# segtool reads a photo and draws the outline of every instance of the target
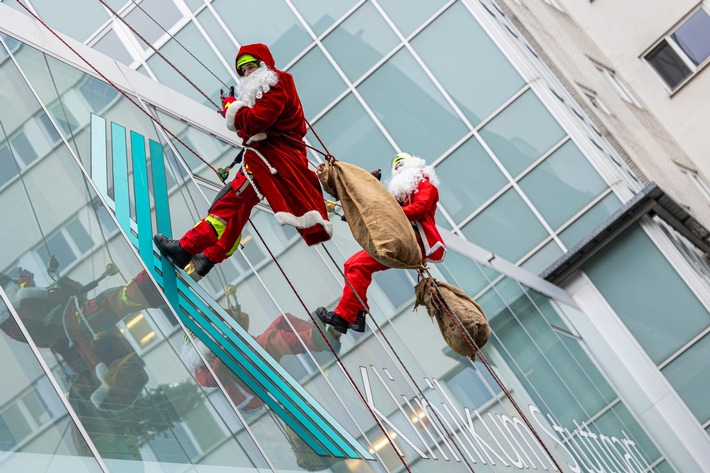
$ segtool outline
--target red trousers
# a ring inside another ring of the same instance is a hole
[[[180,240],[180,245],[189,253],[194,255],[202,253],[213,263],[219,263],[236,251],[236,242],[248,220],[252,210],[260,201],[253,188],[250,184],[243,185],[246,179],[240,170],[233,182],[227,185],[214,201],[206,217],[185,233]],[[214,226],[209,220],[218,221],[225,225],[220,235]],[[237,189],[241,188],[241,192],[237,195]]]
[[[344,272],[346,280],[341,299],[334,311],[340,316],[351,323],[355,322],[357,312],[361,310],[369,311],[366,294],[375,272],[390,269],[370,256],[365,250],[359,250],[344,263]],[[351,284],[355,290],[351,289]]]

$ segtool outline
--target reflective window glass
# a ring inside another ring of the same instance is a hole
[[[218,14],[225,20],[227,26],[240,44],[263,43],[268,46],[275,60],[276,68],[282,69],[311,42],[311,38],[286,3],[281,0],[262,0],[258,2],[243,0],[213,0],[212,5]],[[250,19],[259,19],[251,22]]]
[[[57,8],[55,2],[36,2],[32,4],[38,15],[53,28],[59,31],[83,42],[95,32],[109,19],[109,14],[99,2],[86,2],[82,0],[67,0],[62,2],[61,8]],[[76,21],[79,17],[82,21]]]
[[[126,65],[131,65],[134,60],[113,29],[111,29],[92,45],[93,48],[113,58],[119,62]]]
[[[303,56],[289,71],[294,77],[298,93],[302,103],[307,117],[311,117],[318,113],[329,104],[341,93],[345,90],[346,85],[326,58],[321,49],[316,47]]]
[[[611,192],[588,210],[563,231],[558,235],[567,248],[570,249],[585,238],[597,227],[609,218],[615,211],[621,207],[621,202],[618,197]]]
[[[369,170],[383,169],[383,180],[387,178],[386,171],[390,161],[395,152],[371,118],[354,96],[350,94],[342,100],[313,125],[318,134],[327,145],[336,158],[352,163]],[[309,132],[308,140],[317,147],[318,140]]]
[[[584,270],[611,306],[655,363],[659,364],[710,324],[710,316],[660,251],[641,228],[634,225],[597,254],[593,260],[584,265]],[[669,314],[683,314],[674,318],[674,323],[668,323]]]
[[[2,186],[16,176],[18,172],[17,164],[13,155],[7,145],[3,144],[0,148],[0,186]]]
[[[513,262],[522,257],[547,235],[546,230],[513,188],[506,192],[461,229],[467,238],[480,246]]]
[[[451,146],[468,130],[408,51],[402,50],[393,56],[358,87],[360,91],[379,119],[401,148],[429,160],[434,159]]]
[[[602,192],[606,188],[606,184],[589,162],[570,139],[528,174],[518,183],[527,196],[553,229],[558,227],[579,211]]]
[[[152,44],[162,36],[167,34],[164,32],[174,26],[183,16],[172,1],[156,0],[143,0],[136,4],[135,8],[131,9],[124,17],[127,23],[148,41]],[[142,44],[144,48],[150,49],[149,45],[143,43],[141,39],[137,37],[138,41]]]
[[[563,253],[558,244],[554,241],[550,241],[520,265],[523,268],[536,274],[539,274],[546,268],[560,257]]]
[[[661,370],[671,384],[702,425],[710,419],[710,406],[707,401],[706,393],[710,390],[710,366],[707,362],[710,356],[710,336],[706,335]]]
[[[205,0],[185,0],[185,2],[192,11],[196,11],[197,10],[205,4]]]
[[[320,35],[351,8],[358,2],[355,0],[330,0],[326,2],[322,2],[318,0],[293,0],[293,3],[304,18],[313,30],[316,35]]]
[[[499,159],[514,177],[518,174],[548,150],[564,136],[565,132],[533,92],[527,91],[504,110],[481,130],[481,135]]]
[[[437,79],[446,89],[458,106],[474,126],[492,113],[524,85],[524,80],[487,34],[470,14],[462,3],[456,2],[430,25],[412,40],[412,44]],[[475,49],[469,46],[476,44]]]
[[[685,53],[692,62],[697,66],[704,62],[710,55],[710,16],[705,9],[701,8],[684,22],[671,36]]]
[[[225,60],[233,74],[236,75],[235,66],[235,58],[238,48],[219,22],[218,22],[213,13],[210,9],[204,9],[195,17],[205,31],[206,30],[210,40],[214,43],[219,52]],[[200,51],[193,51],[191,47],[187,48],[199,58]],[[223,75],[220,71],[213,71],[218,77]],[[204,4],[200,0],[199,4]],[[223,78],[227,78],[226,73]]]
[[[467,141],[453,153],[436,166],[436,171],[441,183],[439,187],[441,203],[454,221],[459,222],[472,213],[508,183],[505,177],[480,144],[474,137]]]
[[[659,44],[650,51],[645,57],[670,88],[674,88],[679,84],[687,77],[691,75],[691,69],[666,40],[662,40]]]
[[[360,77],[398,43],[398,38],[376,9],[371,3],[366,3],[340,25],[324,39],[323,43],[352,82]]]
[[[439,9],[447,2],[444,0],[434,0],[418,3],[405,0],[380,0],[379,3],[403,35],[407,36],[419,27]]]

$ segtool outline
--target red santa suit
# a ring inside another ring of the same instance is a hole
[[[435,216],[439,196],[437,187],[431,183],[428,177],[422,175],[414,191],[406,195],[401,203],[403,211],[414,227],[422,254],[422,262],[439,262],[443,260],[446,251],[444,242],[436,227]],[[360,250],[346,261],[344,267],[346,282],[341,299],[334,312],[350,323],[354,323],[358,311],[364,310],[363,304],[367,307],[367,290],[372,281],[373,273],[390,268],[372,258],[365,250]]]
[[[232,101],[225,114],[227,128],[237,133],[245,148],[241,169],[232,182],[232,186],[220,194],[209,211],[209,215],[180,239],[180,245],[191,254],[203,253],[212,263],[219,263],[235,251],[240,234],[250,215],[252,208],[263,198],[267,200],[279,223],[295,226],[308,246],[329,240],[332,235],[332,225],[328,219],[321,188],[316,173],[309,169],[305,145],[302,141],[307,129],[301,103],[291,74],[275,69],[274,60],[267,46],[259,43],[240,47],[237,58],[245,54],[252,56],[276,74],[277,82],[258,94],[252,106],[241,100]]]

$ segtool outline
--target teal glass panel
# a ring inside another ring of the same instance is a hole
[[[193,12],[197,11],[201,7],[205,5],[205,4],[204,0],[185,0],[185,2],[188,6]]]
[[[437,174],[441,181],[440,190],[440,202],[455,222],[459,223],[474,212],[497,192],[509,183],[498,167],[475,138],[471,138],[445,159],[436,165]]]
[[[399,42],[398,38],[374,6],[370,3],[366,3],[359,8],[323,40],[324,45],[338,63],[350,80],[354,82],[359,78]]]
[[[257,2],[242,0],[217,0],[212,2],[212,6],[225,23],[240,44],[263,43],[269,47],[275,60],[276,68],[282,69],[311,42],[310,36],[286,3],[280,0],[264,0]]]
[[[51,27],[56,30],[82,42],[88,38],[95,32],[110,18],[108,13],[101,4],[97,2],[87,3],[81,0],[68,0],[63,2],[61,8],[56,8],[56,4],[52,2],[38,2],[32,4],[37,14],[41,18]],[[27,10],[21,9],[25,13]],[[81,21],[76,20],[81,17]]]
[[[217,49],[219,54],[224,58],[230,70],[235,74],[237,73],[233,69],[235,66],[235,59],[238,49],[223,27],[217,20],[211,9],[206,8],[196,15],[196,20],[208,34],[209,38]],[[213,72],[225,82],[227,82],[228,74],[222,74],[221,69]],[[204,5],[203,0],[194,0],[194,4]],[[199,58],[199,51],[193,51],[191,47],[187,48]]]
[[[520,187],[552,228],[557,228],[578,212],[601,193],[607,186],[603,180],[574,143],[570,140],[563,145],[536,167],[519,182]]]
[[[344,82],[333,67],[328,61],[320,48],[316,47],[311,50],[288,70],[294,77],[299,95],[307,117],[313,117],[333,101],[340,94],[345,90],[346,86]]]
[[[155,53],[147,60],[147,64],[160,82],[185,95],[214,109],[214,106],[201,94],[203,93],[218,105],[222,106],[219,100],[219,90],[226,88],[214,75],[228,77],[225,68],[194,23],[189,23],[160,48],[161,55],[170,59],[172,64],[200,89],[200,92],[162,58]],[[204,66],[198,63],[193,55],[197,56]],[[189,45],[189,53],[181,45]]]
[[[621,207],[621,202],[615,194],[611,193],[602,199],[558,235],[567,248],[571,249],[589,235],[599,226],[603,224],[613,213]]]
[[[539,242],[547,236],[546,230],[513,188],[506,192],[462,228],[463,232],[467,239],[488,250],[510,261],[515,262],[529,251]]]
[[[402,50],[393,56],[357,88],[385,127],[402,149],[430,160],[434,159],[450,147],[467,132],[466,127],[407,50]]]
[[[513,176],[517,175],[546,152],[565,135],[564,131],[545,107],[532,91],[527,91],[481,129],[481,135],[497,157]]]
[[[355,0],[331,0],[327,2],[321,2],[317,0],[294,0],[293,3],[299,12],[317,35],[322,34],[325,30],[329,28],[340,18],[345,14],[358,2]]]
[[[702,425],[710,419],[710,411],[705,394],[710,386],[710,367],[707,362],[710,351],[710,337],[706,335],[661,370],[663,373]]]
[[[330,151],[336,158],[359,166],[371,171],[380,168],[386,171],[395,152],[382,133],[362,106],[353,95],[349,94],[319,120],[312,124],[318,134],[327,145]],[[317,139],[309,132],[308,141],[320,149]],[[386,172],[383,172],[383,181],[386,177]]]
[[[417,29],[439,9],[446,3],[445,0],[432,0],[427,2],[417,3],[404,0],[380,0],[379,3],[401,32],[403,35],[407,36]]]
[[[119,62],[126,65],[131,65],[134,60],[132,56],[123,44],[114,30],[112,28],[92,45],[93,48],[115,59]]]
[[[467,10],[463,3],[456,2],[412,40],[412,46],[425,62],[435,76],[474,126],[490,115],[525,85],[524,80],[488,35]]]
[[[0,338],[0,355],[3,361],[3,385],[0,391],[0,450],[2,457],[1,471],[45,471],[55,473],[70,471],[91,473],[102,471],[55,390],[50,383],[7,306],[4,299],[0,297],[0,327],[2,331]],[[2,288],[1,294],[8,298],[12,304],[17,303],[23,292],[19,287],[17,268],[12,268],[0,284]],[[58,371],[59,365],[49,365]]]
[[[152,44],[165,35],[167,35],[166,31],[170,29],[182,18],[182,14],[173,2],[166,2],[163,0],[143,0],[139,3],[136,3],[134,8],[125,14],[124,18],[127,23],[145,39]],[[137,39],[145,49],[150,49],[150,46],[137,36]]]
[[[710,324],[710,315],[660,251],[637,224],[627,230],[596,255],[592,260],[582,267],[601,293],[655,363],[659,364],[684,345]],[[669,323],[669,314],[673,314],[673,323]]]
[[[536,274],[540,274],[545,269],[560,257],[563,253],[558,244],[554,241],[550,241],[525,261],[520,266],[527,270]]]

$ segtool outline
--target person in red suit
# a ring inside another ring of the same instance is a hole
[[[392,161],[392,177],[388,185],[388,189],[401,205],[404,212],[414,228],[421,251],[423,262],[441,262],[444,258],[446,250],[443,240],[436,227],[435,216],[439,195],[437,187],[439,181],[432,166],[427,166],[425,161],[408,153],[399,153]],[[363,250],[359,250],[345,262],[344,269],[346,281],[340,301],[332,312],[320,306],[315,312],[322,321],[333,326],[335,330],[343,334],[349,329],[362,333],[365,328],[365,316],[368,311],[366,292],[372,281],[373,273],[390,268],[376,260]]]
[[[237,88],[237,95],[223,98],[223,111],[227,128],[237,133],[244,145],[241,166],[235,178],[220,191],[205,217],[177,241],[158,233],[154,238],[157,248],[175,265],[183,269],[192,261],[198,274],[203,277],[216,265],[236,251],[242,231],[248,220],[252,209],[262,198],[266,199],[280,224],[294,226],[309,246],[329,240],[332,235],[332,225],[328,218],[320,184],[316,172],[309,170],[305,144],[306,124],[302,106],[292,75],[277,69],[271,53],[266,45],[259,43],[241,46],[236,58],[236,70],[241,79]]]

